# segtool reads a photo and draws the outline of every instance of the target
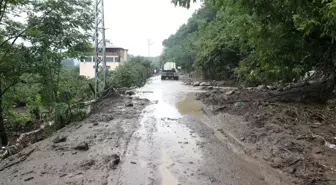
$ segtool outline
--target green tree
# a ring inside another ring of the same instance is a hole
[[[33,74],[33,79],[38,81],[41,85],[42,101],[44,105],[53,108],[60,102],[59,82],[60,80],[59,76],[61,69],[61,60],[67,57],[77,57],[89,49],[89,40],[91,35],[88,31],[92,29],[93,18],[92,15],[92,2],[89,0],[66,0],[59,1],[55,0],[37,1],[15,0],[5,0],[1,2],[0,22],[4,25],[0,31],[2,33],[0,39],[1,43],[0,52],[0,134],[3,146],[7,144],[7,138],[4,125],[4,104],[3,100],[9,89],[22,83],[33,83],[24,78],[28,74]],[[12,17],[23,15],[24,21],[18,21]]]

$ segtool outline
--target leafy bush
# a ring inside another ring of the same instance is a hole
[[[316,69],[328,74],[335,74],[336,33],[335,29],[336,21],[336,1],[295,1],[267,0],[263,1],[247,0],[238,1],[228,0],[204,1],[204,6],[189,19],[187,24],[182,25],[177,32],[163,42],[164,50],[161,58],[165,62],[175,62],[185,68],[200,70],[205,78],[218,79],[224,79],[230,77],[234,73],[238,80],[242,82],[263,83],[278,81],[290,81],[301,78],[308,70]],[[192,0],[177,0],[173,3],[187,8]]]
[[[32,118],[30,114],[20,113],[16,113],[15,111],[11,110],[6,114],[6,120],[8,120],[4,123],[6,123],[7,130],[9,130],[13,132],[22,131],[29,131],[30,129],[34,129],[32,127]]]
[[[151,62],[146,60],[142,57],[136,57],[131,59],[132,60],[128,62],[119,66],[115,71],[110,71],[108,75],[108,86],[115,87],[113,88],[134,87],[138,87],[144,85],[149,77],[152,75],[152,71]]]

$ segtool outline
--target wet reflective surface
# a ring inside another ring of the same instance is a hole
[[[167,80],[161,81],[159,76],[152,78],[150,82],[138,91],[136,96],[148,99],[154,103],[146,107],[139,119],[140,123],[140,127],[134,132],[132,138],[130,139],[127,151],[121,167],[118,184],[129,185],[144,185],[151,184],[156,185],[198,184],[202,185],[209,184],[267,184],[257,168],[248,164],[237,156],[216,136],[216,132],[205,124],[207,120],[203,114],[200,104],[194,99],[194,93],[201,90],[197,88],[185,86],[181,81],[177,81]]]

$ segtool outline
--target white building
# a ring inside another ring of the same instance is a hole
[[[128,60],[128,50],[120,47],[116,47],[110,44],[106,44],[106,65],[109,71],[110,70],[114,70],[120,65],[127,62]],[[94,78],[95,74],[95,68],[94,70],[95,64],[95,56],[87,56],[80,64],[80,74],[81,76],[85,76],[89,78]],[[100,57],[103,53],[99,53]]]

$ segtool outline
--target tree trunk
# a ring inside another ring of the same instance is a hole
[[[6,146],[8,142],[7,134],[6,133],[4,123],[4,118],[2,106],[2,88],[1,79],[0,82],[0,134],[1,144],[4,146]]]

